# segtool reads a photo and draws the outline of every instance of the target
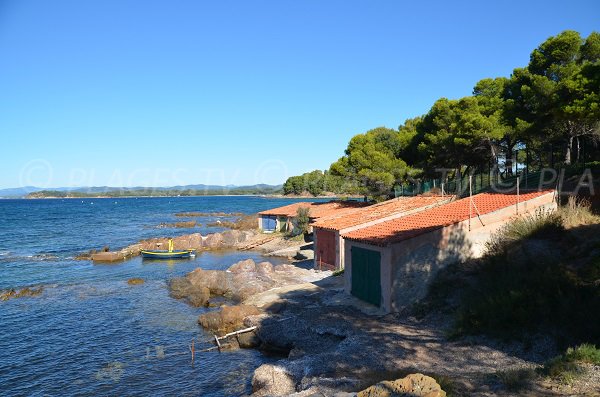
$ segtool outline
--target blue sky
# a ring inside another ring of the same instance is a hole
[[[397,128],[405,119],[425,113],[438,97],[456,98],[469,95],[475,82],[484,77],[509,76],[513,68],[526,65],[531,51],[548,37],[570,28],[585,35],[600,28],[600,4],[596,1],[438,1],[192,1],[108,0],[90,1],[0,0],[0,188],[33,185],[45,187],[96,185],[129,186],[165,186],[196,183],[225,184],[283,183],[286,177],[315,169],[325,169],[342,154],[350,137],[378,126]]]

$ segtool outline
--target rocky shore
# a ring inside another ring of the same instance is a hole
[[[546,348],[544,340],[535,341],[533,347],[516,343],[509,344],[482,338],[468,338],[454,341],[447,338],[450,321],[448,317],[436,313],[417,319],[406,314],[383,314],[376,308],[343,293],[343,277],[336,277],[331,273],[305,269],[292,265],[273,266],[267,262],[257,263],[247,260],[235,264],[225,271],[196,269],[184,277],[172,280],[170,284],[171,295],[197,306],[219,306],[225,296],[232,305],[222,306],[199,317],[198,324],[218,336],[236,330],[257,327],[254,331],[230,338],[233,346],[256,348],[281,355],[281,359],[274,363],[263,364],[255,370],[252,380],[254,396],[391,396],[400,395],[423,396],[444,396],[449,389],[452,395],[507,396],[512,393],[503,386],[501,374],[513,371],[531,371],[554,353]],[[534,395],[553,395],[542,382],[536,382],[528,390]],[[432,394],[417,392],[428,389]],[[411,384],[416,389],[405,391]]]
[[[227,230],[223,232],[209,234],[204,236],[199,233],[188,234],[172,238],[175,250],[193,249],[198,251],[207,250],[232,249],[243,249],[254,242],[259,242],[262,237],[256,231],[242,230]],[[168,237],[161,237],[144,240],[116,251],[110,251],[107,246],[101,250],[93,250],[79,255],[74,259],[81,260],[89,260],[110,262],[119,261],[140,255],[141,250],[149,250],[167,247],[169,239]]]

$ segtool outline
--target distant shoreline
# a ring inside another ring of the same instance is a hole
[[[102,195],[94,196],[79,196],[81,197],[66,196],[62,197],[58,196],[51,196],[29,197],[25,196],[19,197],[0,197],[0,200],[41,200],[66,199],[70,200],[85,199],[121,199],[144,198],[174,198],[197,197],[253,197],[272,198],[287,199],[291,200],[296,199],[333,199],[340,199],[340,196],[332,196],[328,195],[324,196],[283,195],[275,194],[206,194],[204,195],[182,195],[178,196],[174,195],[166,195],[162,196],[154,195],[124,196],[106,196]],[[344,195],[343,198],[362,198],[362,196],[354,196]]]

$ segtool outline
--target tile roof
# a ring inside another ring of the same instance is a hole
[[[359,208],[349,212],[319,219],[311,226],[332,230],[341,230],[377,220],[383,218],[423,208],[439,205],[450,200],[450,196],[443,197],[439,196],[417,196],[413,197],[401,197],[390,200],[363,208]]]
[[[356,210],[357,208],[364,207],[367,203],[356,201],[330,201],[328,202],[299,202],[284,206],[260,212],[259,215],[271,215],[292,217],[296,216],[298,209],[304,207],[309,208],[309,214],[311,219],[318,219],[322,217],[329,217],[338,214],[344,214]]]
[[[408,239],[469,219],[469,197],[400,218],[377,224],[372,226],[347,233],[341,236],[347,239],[359,241],[374,245],[383,246]],[[517,200],[516,194],[482,193],[473,196],[473,200],[481,216],[516,204]],[[524,202],[552,192],[552,190],[524,193],[520,194],[519,202]],[[476,217],[476,213],[473,209],[473,216]]]

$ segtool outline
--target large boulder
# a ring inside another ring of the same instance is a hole
[[[199,268],[197,268],[185,277],[194,287],[200,288],[204,287],[210,290],[211,294],[218,295],[231,295],[232,285],[231,276],[226,272],[215,270],[206,270]]]
[[[439,384],[431,377],[419,373],[415,373],[394,381],[383,381],[364,390],[357,393],[357,397],[441,397],[445,397],[446,393],[442,390]]]
[[[214,249],[221,248],[223,245],[223,238],[222,234],[218,233],[213,233],[215,234],[210,234],[203,239],[202,245],[204,249]]]
[[[255,262],[251,259],[246,259],[248,260],[243,260],[233,265],[228,268],[228,271],[235,274],[240,273],[248,272],[252,272],[256,271],[256,266]]]
[[[236,245],[240,240],[241,232],[237,230],[228,230],[221,233],[222,239],[222,244],[227,247],[232,247]]]
[[[265,261],[255,265],[256,270],[260,275],[269,277],[272,276],[274,270],[273,269],[273,265],[269,262]]]
[[[195,287],[188,279],[181,277],[183,278],[176,278],[171,280],[169,284],[171,296],[177,299],[184,299],[191,305],[196,307],[207,306],[210,298],[210,290],[206,287]]]
[[[242,333],[237,335],[237,341],[240,348],[256,348],[260,346],[261,342],[260,337],[259,339],[255,332],[245,332],[247,333]]]
[[[254,375],[252,380],[253,396],[286,396],[295,392],[296,391],[294,379],[285,369],[280,366],[273,364],[264,364],[255,370]]]
[[[249,316],[260,314],[260,310],[254,306],[240,305],[234,306],[222,306],[220,310],[205,313],[199,316],[198,321],[201,326],[214,333],[223,334],[231,332],[243,328],[244,324],[244,319]]]

